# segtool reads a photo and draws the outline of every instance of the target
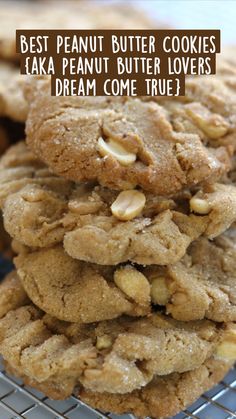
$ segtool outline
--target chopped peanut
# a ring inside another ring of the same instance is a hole
[[[203,215],[207,215],[210,211],[211,209],[209,204],[206,200],[195,196],[191,198],[190,203],[190,207],[191,211],[195,212],[195,213]]]
[[[150,285],[146,277],[140,272],[131,266],[125,266],[115,271],[114,276],[114,281],[117,286],[129,297],[139,304],[143,304],[144,305],[150,302]]]
[[[132,219],[139,215],[142,211],[145,205],[146,199],[145,195],[143,193],[136,190],[126,190],[128,191],[123,191],[118,195],[116,199],[113,203],[111,207],[112,214],[117,218],[123,221],[127,221]]]
[[[131,164],[135,162],[136,158],[136,154],[132,153],[128,151],[120,144],[112,139],[110,139],[106,142],[101,136],[98,140],[98,150],[102,157],[109,156],[109,155],[113,157],[118,161],[121,163],[119,164],[126,166]]]
[[[164,277],[158,277],[154,279],[151,284],[151,299],[154,304],[162,305],[166,305],[169,300],[170,296],[170,293],[167,287],[166,280],[166,278]]]

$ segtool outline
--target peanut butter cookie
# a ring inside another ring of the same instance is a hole
[[[143,418],[149,417],[156,418],[172,417],[181,411],[185,409],[201,396],[201,394],[208,390],[224,378],[230,367],[229,363],[212,358],[196,369],[192,371],[183,373],[175,373],[163,377],[157,376],[148,385],[141,389],[122,395],[105,393],[101,394],[86,390],[82,388],[78,391],[78,395],[82,400],[91,406],[106,412],[109,411],[118,414],[131,413],[138,417]],[[36,385],[36,388],[40,388],[39,384],[27,381],[29,384]],[[47,392],[48,388],[42,386],[40,390]],[[56,396],[55,389],[52,395]]]
[[[181,261],[175,264],[164,267],[152,266],[144,269],[143,273],[151,284],[151,297],[154,304],[164,305],[166,308],[166,312],[176,319],[186,321],[205,318],[220,322],[223,321],[236,321],[236,279],[235,275],[236,267],[236,229],[232,227],[228,232],[210,241],[205,238],[201,238],[191,244],[186,254]]]
[[[32,2],[22,1],[20,4],[16,1],[6,1],[1,1],[0,18],[1,23],[0,32],[0,57],[6,59],[15,61],[19,59],[16,53],[15,38],[15,33],[16,29],[75,29],[151,29],[157,25],[144,12],[136,7],[132,7],[124,4],[122,5],[97,4],[92,1],[90,5],[84,1],[77,2],[67,1],[66,6],[62,3],[55,4],[55,1],[43,2]],[[160,22],[157,26],[161,27]]]
[[[6,150],[9,145],[9,140],[8,135],[4,127],[0,124],[0,155],[2,155],[5,150]]]
[[[23,86],[27,77],[20,74],[20,70],[18,68],[5,63],[0,63],[0,116],[9,118],[19,122],[25,122],[27,116],[28,110],[28,105],[23,95]]]
[[[144,264],[154,264],[165,265],[176,262],[183,257],[190,243],[202,235],[213,238],[227,229],[236,220],[236,187],[232,184],[219,184],[209,185],[198,191],[186,191],[172,198],[159,197],[139,189],[135,189],[119,192],[91,184],[79,185],[54,175],[21,143],[11,148],[0,161],[0,204],[3,210],[5,228],[14,239],[29,247],[47,247],[62,242],[67,253],[74,258],[88,262],[104,265],[114,265],[128,261]]]
[[[115,318],[123,314],[144,316],[151,312],[151,305],[164,306],[167,313],[177,320],[188,321],[206,318],[219,322],[236,321],[236,309],[235,262],[236,254],[235,239],[231,237],[235,229],[231,228],[228,232],[211,241],[201,238],[195,241],[189,248],[186,255],[177,263],[165,266],[151,265],[147,267],[137,266],[128,264],[115,267],[96,265],[79,261],[69,257],[60,245],[49,249],[36,250],[32,252],[20,250],[20,254],[15,260],[18,274],[25,289],[31,300],[44,311],[62,320],[88,323],[105,319]]]
[[[216,180],[230,169],[230,159],[235,147],[235,123],[236,95],[222,80],[197,78],[187,82],[186,97],[173,100],[157,99],[153,101],[141,98],[113,97],[51,97],[49,81],[30,81],[26,88],[30,109],[26,127],[27,141],[32,150],[58,174],[74,181],[96,181],[111,189],[129,189],[132,184],[159,195],[173,194],[185,187],[193,186],[207,180]]]
[[[218,326],[214,323],[206,320],[195,322],[178,322],[166,316],[156,313],[142,319],[133,319],[129,317],[121,317],[116,320],[112,320],[89,325],[74,323],[62,322],[40,311],[30,304],[9,311],[0,321],[0,352],[7,363],[22,374],[41,383],[50,380],[64,382],[64,397],[68,396],[80,382],[88,390],[100,392],[118,393],[123,394],[145,386],[157,375],[166,375],[176,372],[182,373],[197,368],[213,355],[221,359],[231,361],[235,359],[235,343],[230,352],[225,354],[225,342],[231,342],[235,333],[235,326],[231,324]],[[9,293],[6,289],[1,289],[7,299]],[[16,300],[9,305],[16,305]],[[20,294],[19,300],[23,299]]]

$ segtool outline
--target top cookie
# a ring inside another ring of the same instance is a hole
[[[235,146],[235,122],[236,96],[234,90],[227,86],[223,79],[199,78],[187,80],[185,98],[149,100],[145,98],[109,97],[50,97],[50,82],[46,80],[31,80],[26,88],[26,94],[30,103],[30,108],[26,128],[28,145],[56,173],[74,181],[83,181],[94,180],[112,189],[127,189],[135,185],[159,195],[173,194],[185,187],[195,185],[206,180],[215,180],[229,170],[231,159]]]

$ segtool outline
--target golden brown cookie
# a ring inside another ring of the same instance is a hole
[[[185,187],[196,185],[200,182],[219,178],[230,166],[230,157],[235,147],[235,124],[233,118],[236,107],[236,95],[222,82],[220,86],[218,80],[204,79],[200,78],[188,84],[186,96],[177,100],[155,101],[122,97],[51,97],[49,81],[30,81],[27,90],[27,95],[30,102],[30,109],[26,129],[28,143],[38,156],[55,172],[74,181],[96,181],[112,189],[128,189],[132,183],[159,195],[173,194]]]
[[[85,388],[102,393],[106,392],[123,394],[145,386],[153,379],[154,375],[165,375],[174,372],[185,372],[198,367],[216,351],[225,332],[221,329],[216,329],[215,324],[205,321],[198,323],[181,323],[175,322],[169,318],[155,314],[143,320],[134,320],[122,317],[115,321],[102,322],[97,325],[86,326],[61,322],[49,316],[43,316],[32,306],[25,306],[10,312],[0,321],[0,351],[5,361],[21,373],[41,383],[49,379],[54,379],[60,381],[64,379],[66,388],[69,383],[71,393],[76,385],[81,383]]]
[[[5,228],[14,239],[29,247],[48,247],[63,241],[65,250],[74,258],[88,262],[106,265],[115,265],[129,260],[141,264],[157,264],[164,265],[177,262],[183,257],[190,243],[202,235],[213,238],[227,229],[236,218],[236,189],[234,185],[216,184],[206,186],[197,192],[188,191],[172,198],[163,198],[137,189],[121,192],[90,184],[79,185],[52,174],[25,146],[23,142],[9,149],[0,162],[0,202],[3,210]]]
[[[156,376],[146,387],[123,395],[104,393],[102,394],[89,391],[83,388],[79,389],[77,393],[81,400],[93,407],[101,410],[105,412],[109,411],[118,414],[131,413],[138,417],[143,418],[147,417],[158,418],[171,417],[185,409],[190,405],[204,392],[208,390],[223,379],[231,366],[226,362],[217,360],[212,358],[196,369],[192,371],[180,374],[176,373],[161,377]],[[52,392],[52,397],[56,397],[56,388],[53,389],[53,385],[41,386],[37,383],[25,381],[35,386],[48,394],[48,391]]]
[[[126,393],[142,387],[149,383],[157,375],[165,375],[174,372],[184,372],[197,368],[213,355],[220,359],[231,361],[235,358],[235,347],[234,340],[235,328],[234,324],[218,325],[207,320],[196,322],[178,322],[166,316],[156,313],[142,319],[134,319],[123,316],[118,319],[90,325],[75,323],[62,322],[38,310],[31,304],[9,311],[0,321],[0,352],[7,363],[21,375],[25,376],[42,384],[48,380],[59,384],[63,381],[64,393],[59,397],[67,397],[80,382],[87,389],[100,392]],[[230,350],[226,351],[225,346],[229,342]],[[1,292],[8,295],[1,284]]]
[[[130,221],[120,220],[120,213],[132,211],[132,201],[129,205],[129,199],[119,199],[120,195],[116,193],[109,197],[109,191],[100,187],[95,188],[87,195],[81,196],[79,188],[72,196],[69,205],[70,211],[64,221],[65,226],[75,219],[76,223],[71,231],[67,231],[64,238],[64,248],[72,257],[100,264],[117,264],[128,260],[141,264],[157,264],[164,265],[173,263],[182,257],[190,243],[201,235],[211,238],[215,237],[230,226],[235,219],[236,213],[236,187],[229,185],[216,184],[192,195],[188,194],[183,198],[171,200],[161,199],[152,195],[145,194],[146,202],[142,212]],[[96,203],[101,204],[100,208],[95,209]],[[115,211],[114,202],[119,202]],[[93,213],[89,213],[89,207],[93,209]],[[132,195],[132,191],[128,191],[127,195]]]
[[[199,397],[204,392],[208,390],[222,380],[231,367],[231,363],[211,358],[198,368],[188,372],[171,374],[164,377],[156,376],[151,383],[141,389],[123,395],[106,393],[98,393],[86,390],[82,386],[76,389],[75,394],[83,401],[95,408],[120,414],[127,413],[132,413],[141,417],[145,417],[149,416],[155,418],[170,416],[174,415],[185,409]],[[53,379],[49,379],[43,382],[39,382],[32,379],[21,373],[4,361],[6,371],[10,374],[21,378],[26,385],[29,385],[43,392],[49,397],[57,400],[65,398],[65,386],[63,381],[59,382]]]
[[[0,296],[0,319],[11,310],[17,309],[17,308],[29,303],[30,302],[23,288],[15,270],[5,277],[5,279],[1,281],[0,286],[1,291]]]

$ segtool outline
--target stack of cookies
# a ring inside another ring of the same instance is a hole
[[[218,75],[188,78],[185,97],[165,98],[89,97],[50,97],[50,79],[26,79],[16,75],[1,85],[0,106],[3,116],[26,123],[26,140],[18,142],[7,150],[0,160],[0,203],[5,229],[12,239],[15,268],[0,285],[0,353],[3,357],[6,370],[54,399],[65,399],[73,393],[93,407],[117,413],[132,413],[140,417],[164,417],[176,414],[224,377],[236,359],[236,166],[236,74],[233,53],[220,61]],[[13,50],[6,37],[1,54],[8,57]]]

